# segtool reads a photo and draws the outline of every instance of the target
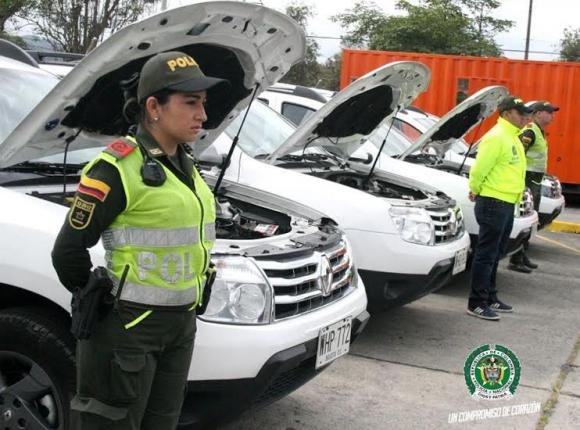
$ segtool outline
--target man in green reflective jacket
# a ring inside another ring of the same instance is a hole
[[[554,113],[560,109],[547,101],[539,101],[526,104],[533,110],[532,121],[524,129],[520,135],[526,154],[527,165],[526,176],[526,185],[531,191],[534,201],[534,209],[538,212],[540,204],[542,181],[547,170],[548,152],[548,144],[545,133],[545,128],[553,122]],[[529,240],[525,240],[522,249],[518,252],[511,256],[508,269],[524,273],[529,273],[534,269],[538,268],[538,265],[530,261],[526,252],[529,246]]]
[[[498,262],[505,252],[513,224],[515,207],[521,199],[525,184],[526,159],[523,146],[518,137],[521,129],[526,123],[531,110],[525,106],[522,100],[513,96],[506,96],[498,106],[500,116],[495,126],[483,136],[474,165],[470,170],[469,185],[470,189],[469,198],[475,202],[475,216],[479,226],[479,233],[472,266],[471,290],[468,303],[468,314],[486,320],[499,320],[498,312],[513,312],[511,306],[499,300],[495,284]]]

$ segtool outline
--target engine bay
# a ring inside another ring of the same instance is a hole
[[[240,239],[244,240],[257,239],[279,235],[287,233],[291,231],[291,218],[287,215],[242,201],[221,196],[216,201],[216,232],[217,238],[224,239]]]
[[[312,172],[313,175],[353,188],[381,197],[406,200],[409,201],[424,200],[429,197],[423,191],[391,183],[374,176],[367,180],[367,175],[356,172],[341,172],[334,171],[330,172]]]
[[[224,196],[220,196],[216,201],[216,237],[220,239],[237,240],[245,240],[258,239],[286,234],[291,231],[291,216],[281,213],[243,201]],[[71,191],[64,192],[47,192],[31,191],[26,194],[65,206],[70,207],[74,198],[74,192],[71,186]]]

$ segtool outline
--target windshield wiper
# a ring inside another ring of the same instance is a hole
[[[277,158],[277,160],[282,161],[301,161],[314,162],[318,164],[332,160],[333,158],[324,154],[310,153],[306,153],[302,154],[286,154]]]
[[[70,174],[78,175],[86,163],[74,164],[67,163],[66,166],[62,163],[54,162],[26,161],[0,169],[2,171],[12,171],[28,173],[32,173],[53,174],[57,175]]]

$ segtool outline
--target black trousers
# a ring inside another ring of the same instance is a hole
[[[195,312],[177,311],[155,311],[138,324],[128,329],[124,326],[142,314],[144,310],[125,307],[113,310],[100,322],[91,339],[77,342],[77,395],[71,402],[71,417],[75,430],[172,430],[176,428],[184,397],[188,373],[192,356],[196,328]]]
[[[489,197],[477,196],[475,204],[475,216],[479,226],[479,234],[472,265],[471,280],[471,288],[468,307],[484,306],[497,299],[496,277],[499,260],[505,255],[509,238],[513,225],[515,205],[504,201]]]
[[[534,210],[539,211],[540,202],[541,196],[541,184],[545,173],[539,172],[534,172],[526,171],[526,185],[531,191],[534,203]],[[521,264],[528,248],[529,248],[529,239],[525,239],[520,250],[512,255],[509,261],[516,264]]]

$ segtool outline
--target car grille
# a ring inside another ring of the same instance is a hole
[[[273,381],[271,383],[262,394],[253,401],[253,406],[257,408],[265,406],[283,397],[303,385],[323,370],[316,370],[315,367],[316,357],[312,357],[300,363],[297,367],[288,370],[280,375]]]
[[[527,187],[522,196],[519,206],[519,213],[515,214],[521,217],[528,216],[532,214],[534,210],[534,204],[532,194]]]
[[[463,235],[464,227],[463,215],[460,207],[456,207],[443,210],[427,210],[427,211],[433,222],[435,231],[435,238],[434,242],[436,245],[450,242],[455,240]]]
[[[345,244],[341,243],[322,252],[315,252],[310,257],[283,261],[259,260],[258,264],[264,271],[273,287],[275,304],[274,319],[279,320],[296,316],[322,307],[340,299],[353,290],[352,281],[354,274],[354,268]]]

